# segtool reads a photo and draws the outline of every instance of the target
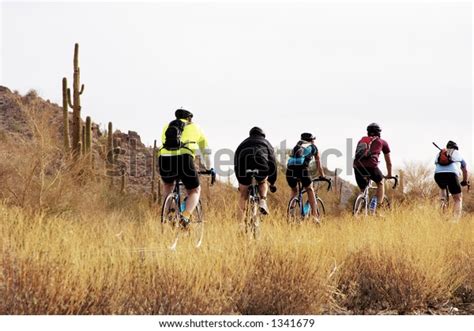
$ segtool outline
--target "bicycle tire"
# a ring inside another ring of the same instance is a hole
[[[204,222],[203,211],[201,202],[200,200],[194,210],[190,220],[191,222],[188,227],[187,232],[188,236],[189,236],[192,243],[198,249],[202,244],[204,236]]]
[[[177,227],[179,220],[179,209],[176,203],[176,193],[169,193],[165,199],[162,206],[161,217],[161,232],[163,233],[166,226],[168,225],[172,227]]]
[[[254,239],[258,239],[260,234],[260,215],[258,203],[255,199],[250,198],[247,204],[245,222],[245,233]]]
[[[317,211],[318,217],[320,221],[322,220],[326,213],[325,206],[323,200],[321,198],[317,197],[316,199],[317,205]]]
[[[287,209],[287,220],[288,224],[295,224],[300,223],[301,219],[301,208],[299,199],[297,197],[293,197],[295,198],[290,199]]]
[[[365,209],[366,204],[366,200],[364,196],[360,195],[359,195],[354,202],[353,207],[353,215],[356,216],[360,216],[363,209]]]

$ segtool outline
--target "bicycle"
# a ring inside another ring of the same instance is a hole
[[[311,207],[307,199],[303,204],[304,198],[304,194],[306,193],[306,189],[302,187],[302,183],[298,179],[297,184],[298,195],[289,200],[287,211],[287,219],[289,224],[298,223],[307,218],[311,215]],[[317,207],[317,217],[318,223],[326,213],[324,203],[322,199],[318,195],[315,189],[315,196]],[[330,191],[332,186],[332,180],[327,178],[317,178],[312,180],[312,183],[321,182],[327,182],[327,191]]]
[[[163,203],[161,215],[161,232],[164,233],[166,226],[170,226],[174,235],[170,249],[175,250],[179,239],[182,234],[186,234],[197,249],[200,247],[202,243],[204,234],[204,221],[201,201],[200,199],[190,218],[190,223],[185,229],[180,223],[182,212],[185,210],[187,197],[183,197],[181,187],[185,185],[180,180],[176,181],[174,189],[172,193],[168,194]],[[198,171],[198,175],[211,175],[211,185],[215,184],[215,174],[213,170]]]
[[[248,200],[245,211],[244,228],[245,233],[251,235],[254,239],[258,239],[260,234],[261,212],[259,206],[260,199],[258,187],[259,185],[255,177],[259,174],[258,168],[253,170],[246,170],[246,174],[251,175],[251,184],[248,188],[249,194]],[[276,192],[276,186],[270,186],[270,190],[272,193]]]
[[[367,180],[367,185],[363,192],[359,194],[354,202],[353,209],[353,215],[356,216],[360,215],[362,212],[366,216],[368,215],[370,199],[369,200],[370,194],[370,190],[377,189],[377,187],[374,182],[370,179],[370,175],[366,175],[362,176]],[[393,180],[394,182],[392,189],[396,188],[398,184],[398,176],[393,176],[391,177],[384,177],[385,180]],[[384,196],[383,203],[386,209],[390,208],[390,201],[387,196]]]

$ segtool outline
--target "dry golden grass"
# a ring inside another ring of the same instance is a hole
[[[72,161],[62,154],[60,137],[47,112],[32,110],[28,125],[33,136],[26,141],[6,134],[0,135],[0,283],[0,314],[296,314],[455,313],[454,306],[461,313],[474,313],[474,221],[472,212],[455,224],[446,219],[429,200],[412,195],[382,217],[357,220],[339,209],[333,193],[322,194],[330,212],[322,227],[305,224],[298,226],[287,226],[284,214],[289,193],[282,176],[278,183],[279,191],[268,199],[274,215],[264,219],[261,240],[255,241],[241,236],[234,215],[238,193],[226,185],[217,185],[211,192],[204,184],[203,195],[206,223],[204,245],[197,250],[184,240],[179,242],[177,252],[170,251],[168,247],[172,239],[168,233],[161,234],[159,223],[159,205],[150,205],[147,197],[119,193],[100,172],[87,170],[83,160]],[[473,193],[465,198],[472,208]]]
[[[204,246],[196,250],[183,239],[174,253],[167,248],[172,239],[166,234],[161,234],[157,217],[150,212],[140,220],[128,220],[126,214],[111,213],[106,217],[89,214],[77,219],[41,215],[31,216],[20,209],[0,205],[0,313],[7,314],[310,314],[333,313],[449,313],[449,307],[455,306],[463,312],[473,312],[474,246],[474,225],[472,216],[464,218],[457,224],[448,222],[429,206],[392,211],[383,217],[356,221],[349,216],[329,218],[321,228],[306,224],[290,228],[282,218],[268,218],[264,221],[261,240],[253,241],[241,236],[229,212],[207,217]]]

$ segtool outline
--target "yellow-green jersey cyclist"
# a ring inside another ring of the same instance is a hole
[[[192,122],[193,115],[190,111],[183,109],[178,109],[175,113],[176,119],[171,122],[163,128],[162,135],[162,146],[158,152],[159,157],[158,162],[160,175],[164,185],[164,197],[172,192],[176,181],[181,179],[187,191],[186,208],[182,214],[181,225],[187,226],[191,215],[199,202],[200,196],[200,186],[198,173],[195,167],[194,160],[196,153],[200,151],[206,167],[210,167],[210,160],[208,150],[208,143],[204,134],[198,125]]]

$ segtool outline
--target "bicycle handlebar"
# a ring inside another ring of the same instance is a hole
[[[387,180],[394,180],[394,184],[392,188],[393,189],[395,189],[397,187],[398,183],[398,175],[394,176],[390,176],[390,177],[385,176],[384,178]]]
[[[328,187],[327,186],[327,191],[330,191],[332,187],[332,180],[331,178],[319,177],[320,178],[313,179],[312,182],[326,182]]]
[[[210,170],[198,171],[199,176],[200,175],[210,175],[211,177],[211,185],[215,185],[214,184],[216,180],[216,174],[214,170],[215,169],[208,169]]]

